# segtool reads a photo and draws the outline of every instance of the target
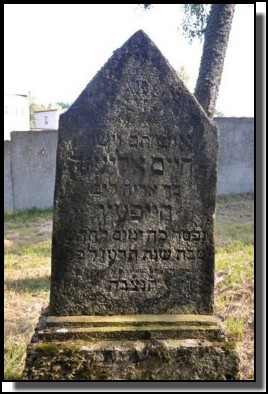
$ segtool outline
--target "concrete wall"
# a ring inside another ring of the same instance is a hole
[[[58,134],[57,130],[45,130],[39,131],[15,132],[11,133],[11,142],[6,141],[4,154],[5,166],[5,173],[4,177],[5,185],[4,203],[5,211],[9,211],[32,208],[32,207],[43,208],[52,207],[54,190],[56,158],[56,153]],[[242,193],[252,192],[254,188],[254,122],[253,118],[214,118],[219,127],[219,145],[217,194]]]
[[[51,207],[53,203],[55,176],[55,171],[56,151],[58,135],[57,130],[39,132],[35,131],[21,132],[15,132],[11,133],[12,154],[12,174],[14,194],[14,209],[18,210],[27,209],[32,207],[45,208]]]
[[[219,143],[218,166],[218,171],[217,194],[241,193],[252,192],[254,189],[254,119],[245,117],[237,118],[231,117],[233,118],[215,118],[219,131]]]
[[[14,209],[13,192],[12,179],[11,158],[11,141],[4,141],[4,211],[13,211]]]

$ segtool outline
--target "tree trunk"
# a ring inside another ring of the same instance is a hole
[[[195,96],[209,117],[212,118],[215,112],[217,99],[223,70],[225,55],[235,9],[235,4],[212,4],[205,33],[205,37],[202,57],[199,72],[198,78],[195,90]]]

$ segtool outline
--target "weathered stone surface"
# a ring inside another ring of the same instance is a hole
[[[143,32],[139,31],[130,38],[111,58],[88,85],[68,111],[60,119],[56,177],[53,232],[51,292],[50,314],[57,315],[176,314],[180,313],[209,314],[213,312],[214,258],[213,219],[215,204],[217,143],[217,132],[195,99],[189,92],[157,48]]]
[[[192,380],[238,380],[238,359],[232,344],[223,342],[201,342],[195,339],[177,340],[150,340],[140,341],[92,341],[43,342],[29,345],[27,353],[26,366],[23,376],[23,380]]]

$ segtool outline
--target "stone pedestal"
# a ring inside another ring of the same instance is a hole
[[[126,315],[122,316],[91,316],[41,317],[31,343],[28,347],[23,379],[28,380],[234,380],[238,379],[238,358],[234,350],[234,344],[225,340],[220,322],[216,317],[208,315]]]

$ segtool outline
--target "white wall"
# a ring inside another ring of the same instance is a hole
[[[35,111],[35,128],[42,129],[58,129],[59,118],[60,114],[64,112],[64,110],[58,109],[54,109],[56,110],[51,110]]]
[[[5,93],[4,96],[4,140],[10,140],[10,133],[13,131],[24,131],[29,130],[30,126],[29,109],[29,97],[26,95],[13,94],[9,94]]]

